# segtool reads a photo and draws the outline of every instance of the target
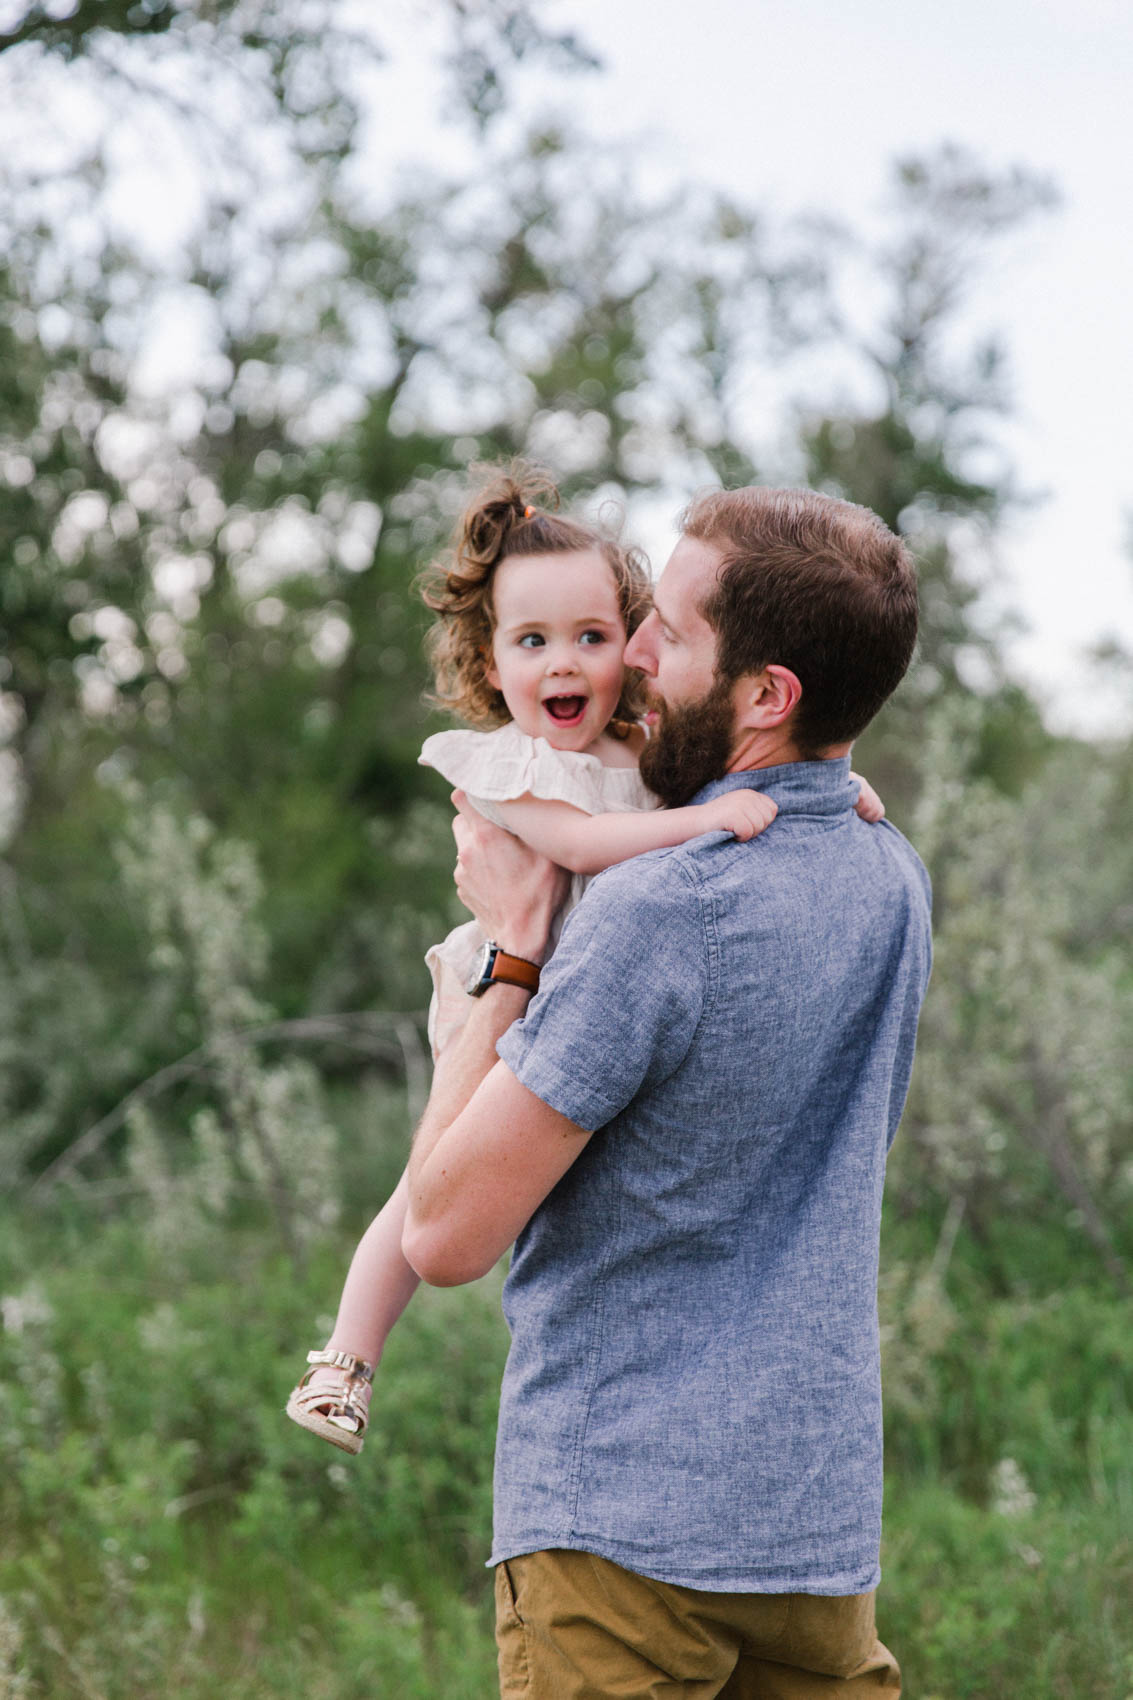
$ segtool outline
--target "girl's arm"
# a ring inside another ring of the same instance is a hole
[[[769,797],[753,789],[742,788],[724,794],[706,803],[675,809],[644,812],[613,812],[591,815],[567,803],[528,796],[496,805],[504,825],[527,845],[572,872],[589,875],[651,850],[675,846],[708,832],[726,830],[745,841],[764,831],[778,813],[777,806]]]

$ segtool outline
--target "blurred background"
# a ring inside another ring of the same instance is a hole
[[[855,753],[935,878],[937,955],[910,1102],[890,1167],[881,1282],[889,1470],[881,1623],[919,1700],[1133,1696],[1133,1370],[1130,1363],[1133,992],[1133,621],[1126,558],[1128,359],[1114,169],[1124,158],[1115,94],[1130,45],[1120,6],[960,8],[920,37],[871,2],[851,30],[831,5],[712,0],[669,28],[635,0],[609,14],[590,0],[393,0],[379,8],[305,0],[0,0],[0,1693],[11,1696],[485,1700],[495,1691],[486,1558],[496,1388],[506,1346],[496,1279],[416,1299],[381,1365],[366,1451],[351,1462],[283,1421],[286,1392],[326,1327],[354,1239],[397,1178],[428,1083],[423,950],[456,920],[447,787],[415,762],[430,716],[413,576],[446,542],[474,461],[524,452],[551,467],[573,507],[610,517],[663,564],[681,502],[705,483],[805,483],[868,504],[908,538],[921,566],[924,626],[916,668]]]

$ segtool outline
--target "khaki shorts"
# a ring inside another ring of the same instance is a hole
[[[497,1635],[502,1700],[716,1700],[811,1700],[882,1695],[891,1700],[900,1695],[900,1667],[876,1637],[873,1594],[840,1597],[705,1592],[645,1578],[590,1553],[555,1549],[512,1558],[496,1568]]]

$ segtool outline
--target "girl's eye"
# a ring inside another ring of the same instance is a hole
[[[519,647],[533,648],[542,646],[544,642],[542,635],[537,633],[526,633],[519,640]]]
[[[579,641],[585,645],[598,645],[604,643],[606,640],[605,634],[599,631],[592,630],[584,632],[581,636]]]

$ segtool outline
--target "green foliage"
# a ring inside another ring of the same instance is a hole
[[[879,1631],[900,1656],[908,1692],[941,1700],[990,1700],[994,1695],[1024,1693],[1065,1700],[1085,1694],[1103,1700],[1133,1692],[1133,1647],[1122,1602],[1133,1580],[1133,1550],[1128,1535],[1133,1507],[1133,1384],[1127,1348],[1128,1305],[1084,1280],[1072,1229],[1024,1235],[1013,1218],[999,1226],[1000,1251],[1029,1295],[996,1297],[997,1268],[954,1216],[932,1258],[925,1256],[924,1219],[902,1223],[891,1209],[883,1238],[882,1311],[887,1484]]]
[[[150,0],[150,4],[138,5],[132,0],[81,0],[68,8],[38,3],[24,4],[6,15],[8,26],[0,38],[0,52],[32,41],[68,60],[89,49],[92,44],[91,38],[102,32],[142,36],[164,33],[180,18],[183,23],[188,9],[169,0]],[[238,0],[214,0],[210,10],[215,18],[224,19],[237,9]]]
[[[324,1238],[298,1280],[262,1221],[225,1233],[223,1260],[204,1244],[172,1264],[151,1241],[136,1210],[72,1206],[5,1216],[0,1244],[0,1651],[14,1695],[124,1699],[174,1692],[186,1700],[311,1694],[347,1700],[375,1691],[405,1700],[488,1700],[495,1690],[486,1555],[496,1391],[506,1342],[494,1279],[467,1290],[419,1295],[391,1340],[375,1389],[373,1425],[361,1459],[347,1460],[285,1421],[281,1405],[349,1251],[346,1239]],[[1099,1287],[1051,1283],[1027,1299],[996,1299],[980,1269],[979,1248],[961,1232],[934,1302],[950,1315],[943,1330],[909,1280],[923,1260],[923,1227],[893,1221],[886,1230],[887,1513],[881,1629],[902,1660],[910,1693],[968,1700],[1025,1692],[1039,1700],[1125,1695],[1133,1649],[1124,1605],[1133,1576],[1133,1406],[1124,1309]],[[918,1352],[921,1398],[910,1405],[899,1392],[898,1357]],[[391,1134],[380,1155],[392,1168],[399,1144]]]
[[[987,785],[962,783],[975,716],[953,710],[938,719],[925,741],[926,781],[912,833],[934,877],[935,964],[919,1033],[917,1066],[892,1180],[896,1198],[912,1211],[928,1189],[963,1203],[971,1230],[989,1237],[995,1215],[1007,1211],[1054,1226],[1068,1218],[1122,1293],[1130,1291],[1122,1237],[1133,1180],[1129,1057],[1133,1041],[1133,995],[1122,937],[1129,923],[1116,914],[1112,933],[1096,928],[1097,855],[1126,790],[1121,763],[1065,753],[1013,802]]]
[[[947,1285],[914,1276],[908,1266],[890,1260],[882,1288],[888,1463],[898,1480],[918,1476],[955,1485],[977,1505],[994,1503],[996,1472],[1008,1458],[1041,1504],[1069,1504],[1084,1493],[1097,1506],[1128,1517],[1133,1489],[1129,1447],[1133,1434],[1133,1376],[1122,1340],[1129,1323],[1123,1306],[1091,1288],[1058,1287],[1032,1298],[993,1299],[979,1269],[959,1269]]]
[[[879,1628],[884,1640],[899,1652],[906,1690],[927,1700],[993,1700],[996,1695],[1024,1694],[1047,1700],[1123,1700],[1133,1691],[1133,1664],[1124,1605],[1133,1582],[1133,1555],[1125,1523],[1114,1508],[1095,1504],[1019,1513],[980,1509],[938,1485],[910,1487],[897,1482],[887,1498],[888,1536],[883,1553],[885,1579],[879,1599]]]
[[[77,790],[94,816],[106,814],[91,777],[131,775],[255,849],[272,894],[274,1003],[283,1012],[412,1004],[417,958],[445,918],[449,853],[437,781],[415,765],[424,732],[423,612],[410,595],[414,575],[447,538],[471,459],[525,450],[552,461],[567,491],[668,491],[676,463],[694,480],[753,472],[736,441],[735,396],[741,364],[792,347],[822,286],[822,263],[799,243],[773,242],[755,221],[702,196],[663,207],[641,200],[626,164],[557,129],[477,141],[464,180],[413,186],[376,207],[349,173],[351,38],[274,7],[250,71],[256,88],[278,53],[292,77],[315,56],[309,79],[340,110],[341,146],[322,148],[281,82],[263,119],[288,170],[224,132],[225,112],[203,94],[180,144],[221,156],[196,222],[169,256],[141,255],[109,231],[111,182],[98,158],[45,184],[36,162],[12,152],[0,213],[5,255],[0,296],[0,473],[10,494],[0,518],[1,829],[6,805],[19,879],[74,891],[74,930],[84,955],[97,954],[103,927],[94,892],[87,907],[72,821]],[[500,82],[509,59],[581,52],[537,27],[524,6],[451,11],[456,36]],[[201,352],[190,377],[155,391],[144,370],[165,330],[154,304],[173,302],[200,327]],[[130,75],[157,72],[161,54],[205,51],[193,31],[252,28],[244,9],[201,16],[187,6],[176,44],[145,35],[128,43]],[[81,68],[110,125],[119,123],[111,54]],[[30,41],[8,51],[45,98],[60,68],[30,56]],[[411,906],[396,845],[419,843]],[[70,19],[82,46],[93,16]]]
[[[863,378],[854,403],[823,395],[797,416],[797,464],[811,483],[869,504],[911,539],[920,563],[924,616],[921,661],[856,754],[930,864],[937,895],[937,955],[910,1104],[893,1158],[881,1293],[890,1479],[884,1624],[923,1700],[1133,1695],[1128,1623],[1133,1397],[1128,1368],[1133,787],[1129,752],[1059,742],[1004,666],[988,605],[995,526],[1020,495],[995,439],[1009,400],[1003,350],[963,329],[984,256],[1052,197],[1026,173],[988,171],[951,148],[898,166],[890,237],[867,258],[882,306],[857,333],[839,303],[847,245],[829,229],[775,232],[746,208],[704,193],[645,199],[632,165],[550,121],[523,137],[507,121],[509,79],[531,63],[586,70],[587,48],[513,0],[435,8],[469,164],[448,182],[408,176],[376,197],[357,175],[358,72],[374,72],[383,46],[319,0],[131,4],[9,7],[0,58],[8,131],[0,189],[0,1188],[18,1198],[0,1241],[0,1688],[29,1700],[261,1697],[485,1700],[494,1690],[486,1579],[491,1439],[504,1338],[494,1284],[416,1299],[383,1359],[366,1453],[349,1465],[284,1421],[280,1409],[344,1270],[349,1240],[393,1185],[427,1077],[419,1030],[423,949],[456,919],[446,796],[415,760],[428,720],[415,573],[445,544],[473,460],[525,451],[549,463],[570,499],[675,505],[695,485],[756,478],[749,416],[772,365],[834,352]],[[201,205],[165,252],[120,229],[111,160],[129,123],[169,166],[200,160]],[[97,117],[89,149],[49,171],[21,128],[77,87]],[[153,380],[171,322],[198,337],[190,370]]]
[[[917,541],[925,590],[923,663],[862,746],[861,758],[897,812],[916,798],[923,714],[943,697],[980,702],[985,719],[971,765],[1010,792],[1043,763],[1049,744],[1031,704],[996,673],[972,690],[970,660],[995,661],[975,603],[973,526],[989,529],[1012,494],[1006,471],[976,473],[989,417],[1003,404],[1001,359],[964,347],[953,323],[986,247],[1043,203],[1044,189],[1019,175],[985,173],[952,151],[901,168],[892,239],[872,262],[888,305],[856,349],[836,306],[841,247],[830,235],[776,233],[747,209],[705,193],[646,200],[629,163],[550,122],[524,138],[492,116],[512,66],[534,59],[583,67],[587,52],[523,5],[439,9],[474,123],[466,173],[447,182],[410,179],[378,198],[359,189],[355,151],[356,75],[377,54],[327,8],[283,5],[77,8],[64,19],[27,7],[0,59],[28,110],[79,77],[108,138],[135,110],[159,113],[169,160],[205,158],[200,209],[165,253],[124,237],[112,214],[113,176],[99,148],[45,179],[38,159],[8,150],[0,211],[0,473],[8,492],[0,517],[0,818],[37,962],[60,954],[46,891],[71,893],[65,952],[107,986],[148,972],[109,924],[90,844],[120,829],[111,793],[122,776],[252,848],[271,898],[272,1003],[282,1016],[417,1004],[420,955],[451,912],[444,792],[415,763],[428,722],[414,574],[445,542],[472,459],[523,451],[549,461],[567,492],[655,502],[717,477],[737,483],[757,476],[744,422],[767,367],[836,342],[883,391],[880,409],[803,419],[800,446],[811,480],[869,502]],[[146,374],[176,306],[200,343],[191,371],[158,384]],[[240,101],[226,101],[224,77],[196,78],[188,105],[162,104],[162,76],[206,53],[242,76]],[[123,114],[118,75],[143,91]],[[271,145],[244,145],[257,124]]]
[[[921,605],[918,662],[904,686],[858,747],[858,759],[895,804],[908,805],[916,794],[924,768],[916,753],[926,717],[940,702],[962,698],[981,710],[983,725],[970,750],[969,776],[987,777],[1011,795],[1039,769],[1051,746],[1033,703],[1005,675],[999,649],[1006,623],[986,603],[994,568],[987,545],[1004,513],[1023,500],[997,437],[996,422],[1010,410],[1006,352],[995,338],[966,343],[957,337],[957,320],[974,293],[994,245],[1055,202],[1049,182],[1017,169],[990,173],[963,151],[947,144],[932,155],[900,162],[895,175],[892,233],[871,258],[884,293],[884,307],[859,348],[879,399],[874,405],[802,420],[807,483],[870,507],[908,540],[917,558]]]
[[[149,1694],[291,1694],[362,1695],[380,1670],[392,1695],[485,1694],[492,1662],[485,1624],[482,1560],[490,1491],[490,1440],[504,1339],[495,1290],[425,1296],[390,1350],[375,1403],[376,1445],[354,1470],[284,1420],[281,1406],[346,1247],[325,1248],[307,1284],[298,1282],[260,1229],[227,1234],[222,1265],[209,1245],[171,1263],[133,1219],[102,1226],[80,1213],[40,1224],[32,1218],[6,1232],[3,1274],[2,1519],[0,1590],[22,1651],[13,1662],[32,1695],[100,1692],[112,1700]]]

